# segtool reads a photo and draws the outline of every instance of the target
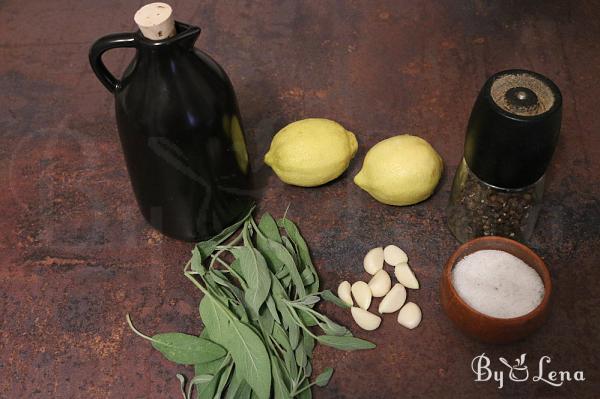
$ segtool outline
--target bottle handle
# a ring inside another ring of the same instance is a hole
[[[102,55],[108,50],[116,48],[125,48],[138,47],[137,33],[120,33],[112,34],[99,38],[91,47],[89,53],[89,61],[92,69],[100,81],[109,91],[114,93],[121,85],[121,81],[114,77],[102,61]]]

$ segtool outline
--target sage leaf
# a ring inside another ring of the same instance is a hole
[[[282,278],[280,280],[284,287],[286,287],[286,289],[290,287],[292,280],[292,279],[288,272],[288,274]]]
[[[316,385],[322,387],[326,386],[330,380],[333,373],[334,369],[330,367],[326,367],[324,371],[317,376],[315,380]]]
[[[296,225],[291,220],[284,218],[279,220],[280,224],[285,230],[289,237],[296,246],[301,263],[307,268],[308,268],[315,277],[315,281],[309,286],[308,293],[316,293],[319,289],[319,279],[315,268],[312,262],[307,244],[301,235]]]
[[[303,337],[303,344],[305,352],[309,358],[312,358],[313,351],[315,346],[315,340],[312,336],[308,334],[304,334]]]
[[[207,339],[181,333],[161,333],[153,336],[151,342],[153,347],[159,351],[169,360],[181,365],[190,365],[199,363],[208,362],[224,357],[226,353],[225,349],[219,345]]]
[[[325,290],[320,293],[321,298],[324,300],[334,304],[342,308],[349,308],[352,307],[345,302],[341,300],[338,296],[334,294],[329,290]]]
[[[293,350],[289,348],[283,355],[283,357],[285,365],[290,375],[296,377],[298,374],[298,368],[295,359],[295,354]]]
[[[241,268],[239,259],[234,259],[232,263],[230,264],[230,268],[236,272],[239,276],[244,277],[243,274],[243,272]],[[246,284],[244,278],[244,284]]]
[[[263,215],[259,224],[258,229],[259,229],[256,240],[258,250],[263,254],[271,271],[276,274],[282,271],[283,267],[283,262],[277,258],[276,254],[271,250],[269,242],[272,241],[281,244],[282,240],[276,223],[272,217],[268,213]]]
[[[284,265],[287,269],[289,273],[294,284],[295,291],[299,297],[304,297],[306,293],[303,282],[295,262],[293,258],[286,248],[282,245],[274,241],[269,241],[269,248],[273,251],[276,256]]]
[[[209,331],[210,336],[230,353],[241,375],[260,399],[268,399],[271,388],[271,372],[269,356],[262,340],[251,328],[234,318],[233,314],[225,315],[221,308],[217,308],[217,304],[213,298],[205,295],[200,305],[200,313],[206,327]]]
[[[290,394],[284,380],[282,371],[279,364],[279,360],[273,355],[271,355],[271,367],[273,379],[273,395],[274,399],[290,399]]]
[[[230,226],[226,228],[221,232],[213,237],[205,241],[198,243],[195,248],[198,252],[200,257],[198,261],[202,262],[209,257],[211,253],[215,250],[217,246],[229,238],[234,232],[238,230],[241,225],[248,219],[254,210],[255,206],[253,205],[245,215],[239,220]]]
[[[312,366],[310,360],[306,365],[304,369],[304,375],[308,377],[307,378],[311,376],[312,372]]]
[[[301,262],[294,244],[287,236],[282,236],[283,245],[288,251],[297,265],[301,265]],[[297,268],[301,270],[301,267]]]
[[[229,281],[224,272],[220,270],[211,270],[210,273],[211,276],[216,283],[226,288],[235,296],[237,300],[241,302],[242,298],[243,298],[243,294],[242,290]],[[242,281],[239,282],[242,283]]]
[[[246,399],[250,397],[251,391],[250,387],[240,375],[238,369],[234,368],[232,377],[226,391],[224,399],[239,399],[243,398]]]
[[[343,336],[351,336],[351,332],[345,327],[334,322],[322,314],[322,318],[324,321],[319,322],[319,326],[323,331],[326,335]]]
[[[219,378],[219,382],[217,386],[217,388],[213,397],[213,399],[221,399],[225,388],[230,378],[234,365],[233,363],[230,363],[221,374]]]
[[[250,247],[239,247],[231,250],[235,258],[239,259],[241,270],[248,286],[244,294],[246,301],[251,308],[258,314],[261,306],[264,302],[269,294],[271,282],[270,273],[265,260],[261,253],[255,249]]]
[[[194,247],[192,251],[191,265],[191,269],[203,276],[206,272],[206,268],[203,266],[202,261],[203,263],[203,258],[202,254],[198,248]]]
[[[317,337],[318,341],[323,344],[337,349],[349,351],[359,350],[372,349],[376,347],[376,345],[368,341],[358,338],[351,336],[342,336],[322,335]]]
[[[288,329],[289,339],[291,347],[294,349],[297,347],[300,341],[300,329],[293,318],[289,320],[286,319],[286,316],[284,316],[284,323]]]
[[[299,331],[295,331],[292,333],[293,330],[298,330],[299,328],[294,319],[286,302],[289,300],[287,295],[280,282],[272,275],[272,293],[276,306],[280,313],[282,318],[282,322],[285,328],[289,330],[291,335],[299,334]]]
[[[219,359],[211,362],[203,363],[195,365],[195,375],[213,375],[213,378],[209,381],[197,384],[196,390],[198,398],[212,398],[216,391],[218,382],[218,378],[217,378],[224,363],[223,359]]]
[[[150,337],[137,330],[133,324],[128,313],[126,319],[127,323],[134,333],[145,339],[150,341],[153,347],[161,352],[167,359],[179,364],[188,365],[212,361],[224,357],[226,353],[224,348],[209,339],[194,336],[176,332],[174,333],[163,333]]]
[[[286,350],[292,350],[287,333],[284,331],[283,327],[279,324],[275,324],[273,330],[272,336],[278,344]]]
[[[271,240],[259,234],[257,237],[257,248],[264,256],[268,266],[270,270],[274,273],[278,275],[283,272],[287,272],[282,261],[276,256],[275,252],[271,249],[270,244]]]
[[[282,242],[281,236],[276,221],[268,212],[264,212],[260,220],[258,227],[265,236],[272,240],[277,242],[281,244]]]
[[[193,389],[196,385],[200,385],[209,382],[213,379],[213,375],[207,374],[202,374],[194,376],[188,384],[186,397],[189,399],[192,399],[191,393]]]
[[[236,398],[237,393],[240,388],[242,383],[244,382],[243,378],[239,375],[239,373],[236,368],[234,368],[230,382],[225,393],[224,399],[232,399]]]
[[[312,271],[308,268],[306,268],[301,272],[301,276],[305,286],[309,286],[314,283],[315,279],[315,277]]]
[[[210,270],[205,277],[205,281],[210,280],[212,288],[227,295],[228,299],[241,303],[243,299],[243,294],[242,290],[230,282],[221,270]],[[221,287],[217,288],[217,285]]]
[[[319,302],[320,301],[320,297],[315,295],[309,295],[297,301],[300,304],[306,305],[307,306],[311,306]]]
[[[308,361],[308,357],[306,353],[305,348],[303,344],[297,346],[294,352],[295,352],[296,363],[300,368],[304,368],[306,365]]]
[[[280,280],[288,276],[289,276],[289,270],[286,268],[282,268],[279,272],[275,273],[275,276]],[[283,267],[283,264],[282,265]]]
[[[272,296],[269,296],[266,301],[267,308],[276,323],[281,324],[281,323],[275,302]]]
[[[275,321],[268,309],[263,309],[260,315],[258,320],[260,327],[266,337],[272,334],[273,328]]]
[[[251,399],[253,395],[253,390],[252,392],[250,385],[245,381],[240,382],[240,386],[236,392],[233,397],[233,399]]]
[[[303,324],[307,327],[312,327],[318,325],[319,323],[315,316],[307,311],[299,308],[297,313],[301,320]]]
[[[246,308],[243,304],[239,303],[237,304],[230,301],[228,307],[234,312],[238,319],[242,321],[243,322],[247,322],[250,320],[248,314],[248,312]]]
[[[225,299],[230,300],[236,301],[236,297],[231,291],[223,289],[223,287],[216,282],[214,278],[214,273],[206,274],[203,279],[206,284],[214,294],[219,296]]]
[[[209,362],[199,363],[194,365],[195,375],[201,375],[205,374],[214,375],[218,371],[220,367],[223,363],[224,359],[217,359]]]

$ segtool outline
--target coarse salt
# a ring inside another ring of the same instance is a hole
[[[452,283],[461,298],[470,306],[476,310],[489,316],[500,318],[512,318],[522,316],[534,310],[542,301],[544,294],[544,287],[542,279],[536,271],[516,256],[500,250],[479,250],[461,259],[454,267],[452,273]]]

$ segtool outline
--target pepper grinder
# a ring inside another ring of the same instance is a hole
[[[533,232],[541,205],[544,188],[544,177],[557,143],[561,125],[562,97],[559,89],[550,79],[531,71],[514,69],[496,73],[487,80],[475,102],[467,127],[463,158],[456,171],[447,212],[447,221],[452,232],[459,241],[464,242],[480,236],[502,236],[521,241],[527,241]]]

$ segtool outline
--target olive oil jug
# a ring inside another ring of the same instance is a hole
[[[141,8],[135,18],[140,28],[137,32],[111,34],[96,41],[90,49],[89,58],[93,70],[100,81],[114,96],[118,131],[132,187],[142,214],[149,224],[167,236],[188,241],[203,240],[215,234],[247,212],[252,204],[248,156],[242,123],[232,84],[223,69],[205,53],[193,47],[200,33],[199,27],[173,21],[171,8],[165,3],[154,3]],[[136,53],[120,80],[111,74],[102,61],[102,54],[111,49],[123,47],[135,48]]]

